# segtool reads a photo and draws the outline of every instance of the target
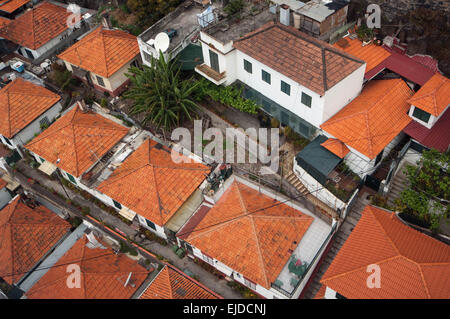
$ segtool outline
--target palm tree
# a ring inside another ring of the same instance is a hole
[[[159,59],[152,58],[150,67],[144,65],[142,69],[135,67],[131,67],[127,76],[131,81],[132,84],[131,89],[124,93],[124,97],[134,100],[134,104],[130,112],[132,115],[139,114],[145,114],[143,125],[149,121],[156,125],[158,128],[162,128],[163,132],[179,125],[184,118],[192,119],[191,115],[197,111],[198,107],[191,97],[197,88],[198,84],[191,79],[185,80],[180,79],[180,67],[176,61],[166,61],[161,51]]]

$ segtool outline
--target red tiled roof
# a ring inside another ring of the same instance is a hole
[[[34,84],[19,77],[0,90],[0,112],[2,115],[0,118],[0,134],[9,138],[11,138],[18,133],[45,112],[53,106],[60,100],[60,96],[50,91],[43,87]]]
[[[30,10],[13,20],[6,26],[0,29],[0,36],[24,47],[35,50],[39,48],[68,29],[67,18],[73,13],[67,12],[66,8],[48,2],[44,2],[31,10]]]
[[[324,299],[326,291],[326,286],[324,285],[320,285],[319,291],[316,294],[313,298],[314,299]]]
[[[344,143],[337,139],[329,138],[331,139],[329,139],[320,145],[322,146],[340,158],[344,158],[350,151],[346,145]]]
[[[408,100],[409,103],[437,117],[444,111],[445,111],[450,103],[450,80],[444,76],[438,73],[436,73],[431,79],[427,81],[425,85],[421,87],[419,91],[415,93],[413,97]]]
[[[431,69],[418,62],[411,58],[405,55],[392,51],[390,56],[377,66],[370,71],[366,73],[366,78],[371,79],[384,69],[388,69],[393,72],[401,76],[407,80],[415,83],[420,85],[424,85],[434,74],[435,72]]]
[[[174,163],[171,156],[171,150],[151,140],[147,140],[133,153],[123,163],[109,178],[98,186],[98,190],[135,212],[160,226],[164,226],[183,204],[200,185],[204,180],[210,169],[206,166],[193,160],[189,163]],[[140,187],[135,187],[138,182]]]
[[[412,120],[407,114],[410,107],[406,100],[412,96],[413,92],[403,80],[399,79],[393,79],[391,80],[381,80],[369,82],[364,88],[361,94],[325,123],[321,125],[321,128],[338,139],[371,159],[375,158]]]
[[[1,28],[7,25],[11,22],[11,20],[3,17],[0,17],[0,28]]]
[[[136,291],[142,284],[148,276],[148,271],[126,255],[122,254],[117,255],[110,249],[94,248],[90,248],[86,246],[89,242],[85,236],[76,242],[73,247],[66,252],[60,259],[26,294],[27,298],[32,299],[130,299]],[[81,277],[80,288],[69,288],[67,285],[68,273],[66,267],[71,264],[76,264],[80,267]],[[124,286],[130,273],[132,274],[130,280],[133,285]]]
[[[329,287],[349,299],[414,299],[418,298],[449,299],[450,295],[449,285],[450,271],[450,246],[419,232],[404,224],[391,212],[371,206],[367,206],[364,211],[360,220],[322,278],[321,283]],[[381,270],[381,288],[367,288],[367,277],[372,273],[367,272],[367,266],[377,264]]]
[[[353,39],[347,37],[341,39],[334,44],[335,47],[341,49],[349,54],[359,58],[367,63],[366,70],[366,74],[371,71],[381,63],[387,59],[391,54],[384,47],[376,45],[372,43],[365,46],[364,47],[362,41],[357,38]]]
[[[439,150],[441,152],[445,152],[449,148],[450,142],[450,107],[433,126],[431,129],[429,129],[416,121],[412,121],[403,131],[408,135],[426,147],[431,149],[432,148]]]
[[[79,177],[100,159],[124,137],[128,133],[129,129],[114,122],[97,113],[81,111],[77,105],[54,123],[47,129],[25,146],[29,150],[74,176]],[[60,159],[59,163],[55,162]]]
[[[4,0],[0,1],[0,11],[5,11],[3,12],[11,13],[30,2],[30,0]]]
[[[20,201],[19,196],[7,206],[0,211],[0,276],[6,281],[11,284],[16,283],[56,244],[71,228],[70,224],[46,208],[42,206],[32,209],[27,206]]]
[[[104,77],[108,78],[141,53],[140,52],[136,36],[130,34],[120,30],[106,30],[101,26],[73,45],[57,57],[85,70],[87,70]]]
[[[364,64],[364,62],[324,42],[309,36],[292,27],[285,26],[278,23],[268,23],[257,30],[248,34],[241,38],[235,41],[233,46],[237,49],[304,86],[321,95],[348,76]]]
[[[6,187],[8,183],[9,182],[7,182],[1,178],[0,179],[0,189],[2,189]]]
[[[183,273],[170,266],[166,265],[153,280],[139,299],[217,299],[221,297],[207,289]]]
[[[205,254],[218,260],[241,274],[250,280],[270,290],[271,285],[278,277],[291,255],[289,251],[296,248],[314,219],[291,207],[265,195],[241,183],[234,181],[215,205],[187,237],[185,241],[199,249]]]

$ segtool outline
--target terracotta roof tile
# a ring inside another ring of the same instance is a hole
[[[109,151],[113,147],[128,133],[129,129],[114,122],[106,118],[99,114],[90,112],[82,112],[77,105],[54,123],[47,129],[25,146],[29,150],[74,176],[79,177]],[[58,164],[55,162],[60,159]]]
[[[21,202],[19,196],[7,206],[0,211],[0,276],[9,283],[16,283],[56,244],[71,228],[70,224],[46,208],[42,206],[32,209]]]
[[[413,97],[408,100],[409,103],[437,117],[447,108],[450,103],[450,80],[444,76],[438,73],[436,73]]]
[[[171,156],[171,151],[165,147],[159,148],[161,145],[152,140],[147,140],[134,152],[122,164],[109,178],[98,186],[98,190],[147,219],[161,226],[165,225],[181,206],[200,185],[206,177],[210,170],[206,165],[193,161],[189,163],[173,163]],[[135,186],[139,180],[139,187]]]
[[[295,249],[313,221],[313,218],[298,211],[285,204],[261,210],[262,207],[269,207],[279,202],[241,183],[234,181],[215,205],[188,236],[185,240],[206,254],[218,260],[240,273],[248,279],[260,285],[269,289],[271,285],[277,278],[290,257],[289,249]]]
[[[87,70],[104,77],[108,78],[138,55],[140,54],[137,38],[130,34],[120,30],[106,30],[101,26],[73,45],[57,57],[83,69]]]
[[[66,252],[58,261],[26,294],[27,298],[34,299],[129,299],[142,284],[148,275],[148,271],[135,261],[123,254],[116,255],[111,249],[94,248],[90,248],[85,245],[89,242],[85,236],[76,242],[73,247]],[[81,273],[81,283],[80,288],[69,288],[67,285],[67,278],[68,274],[67,269],[67,264],[75,264],[79,265]],[[134,285],[128,285],[123,287],[131,271],[131,281]]]
[[[449,282],[450,274],[450,249],[447,245],[417,231],[404,224],[391,212],[368,205],[363,212],[362,217],[322,278],[321,283],[351,299],[367,298],[398,299],[406,299],[421,298],[446,299],[450,298]],[[373,289],[368,288],[366,283],[368,276],[367,265],[376,264],[381,268],[381,288]]]
[[[2,115],[0,118],[0,133],[6,137],[11,138],[19,132],[54,105],[60,100],[60,96],[50,91],[43,87],[34,84],[21,78],[18,78],[0,90],[0,112]]]
[[[381,80],[369,82],[363,90],[361,94],[325,123],[321,125],[321,128],[347,145],[350,146],[371,159],[375,158],[412,120],[407,114],[410,107],[407,101],[412,95],[412,91],[402,79],[394,79],[392,80]]]
[[[65,8],[48,2],[44,2],[13,20],[7,26],[0,29],[0,36],[24,47],[29,48],[34,50],[39,48],[51,40],[55,38],[63,32],[68,29],[67,22],[67,18],[73,13],[67,12]]]
[[[314,297],[312,298],[315,299],[324,299],[326,291],[326,286],[324,285],[320,285],[320,287],[318,291]]]
[[[367,64],[366,69],[366,73],[371,71],[390,56],[390,52],[383,48],[382,46],[378,46],[372,43],[364,46],[361,40],[357,39],[352,39],[347,37],[341,39],[334,44],[334,47],[338,48],[366,62]]]
[[[339,140],[337,139],[330,138],[320,145],[322,146],[337,156],[341,158],[344,158],[350,151],[346,145]]]
[[[1,178],[0,179],[0,190],[6,187],[8,183],[9,182],[7,182]]]
[[[7,25],[11,22],[11,20],[3,17],[0,17],[0,28],[1,28]]]
[[[2,0],[4,1],[0,1],[0,11],[3,11],[8,13],[12,13],[16,10],[30,2],[30,0]]]
[[[304,86],[321,95],[345,78],[364,64],[364,62],[324,42],[309,36],[291,27],[288,27],[278,23],[268,23],[257,30],[246,35],[238,40],[234,41],[234,47],[246,54]]]
[[[139,299],[217,299],[221,297],[210,291],[183,273],[170,266],[166,265],[153,280]]]

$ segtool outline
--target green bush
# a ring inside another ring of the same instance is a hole
[[[243,0],[231,0],[227,6],[225,6],[224,11],[226,13],[231,16],[237,13],[244,8],[244,4]]]

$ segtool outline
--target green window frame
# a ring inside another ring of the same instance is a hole
[[[307,94],[303,92],[302,93],[301,100],[302,104],[303,104],[311,108],[312,102],[312,97]]]
[[[262,80],[267,83],[270,84],[271,84],[271,74],[269,73],[264,70],[262,70]]]
[[[122,205],[118,202],[114,200],[112,200],[114,205],[117,209],[122,209]]]
[[[413,113],[413,117],[414,117],[426,123],[428,123],[429,120],[431,116],[431,114],[427,112],[422,110],[422,109],[415,107]]]
[[[76,180],[75,179],[71,174],[67,173],[66,174],[68,178],[72,183],[77,184]]]
[[[281,91],[286,94],[289,95],[290,95],[290,85],[287,83],[281,80]]]
[[[145,219],[148,226],[154,230],[156,231],[156,227],[155,224],[147,219]]]
[[[251,74],[252,74],[252,63],[246,60],[246,59],[242,60],[244,61],[244,67],[245,71],[246,71]]]

